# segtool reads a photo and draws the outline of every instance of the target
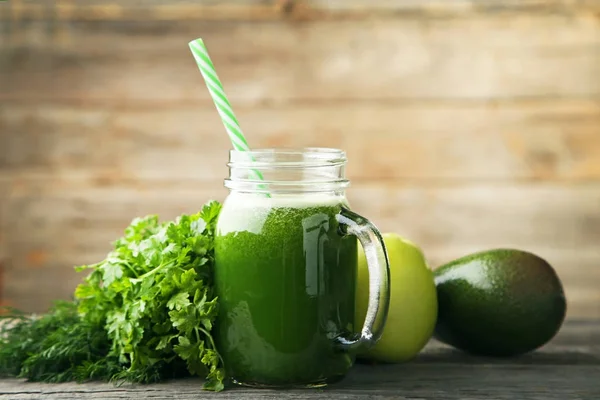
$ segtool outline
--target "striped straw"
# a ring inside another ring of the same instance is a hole
[[[189,42],[189,46],[204,80],[232,144],[233,148],[238,151],[250,151],[249,146],[236,118],[219,79],[213,64],[209,56],[205,45],[202,39],[200,38]],[[251,174],[255,179],[264,180],[262,173],[257,170],[250,170]],[[250,160],[254,161],[253,156]]]

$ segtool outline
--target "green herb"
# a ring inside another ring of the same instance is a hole
[[[108,359],[109,340],[101,325],[92,326],[78,316],[75,302],[57,302],[49,313],[38,318],[33,318],[13,312],[5,317],[0,334],[3,338],[0,350],[0,372],[5,376],[15,376],[26,377],[34,381],[59,382],[75,380],[80,381],[86,379],[86,375],[92,378],[93,373],[86,374],[83,367],[99,362],[116,374],[120,369],[115,359]],[[101,376],[107,376],[105,371]]]
[[[157,215],[133,220],[123,236],[114,243],[114,248],[102,262],[93,265],[78,267],[78,271],[91,270],[83,283],[76,288],[74,302],[59,302],[42,318],[31,318],[13,313],[6,315],[14,321],[0,328],[0,374],[21,377],[38,381],[57,382],[73,380],[80,381],[96,379],[148,383],[176,377],[195,375],[206,377],[205,389],[219,391],[223,389],[223,364],[210,334],[218,309],[217,299],[213,293],[212,272],[214,261],[214,229],[221,205],[215,201],[205,204],[200,213],[192,215],[182,215],[175,222],[159,223]]]

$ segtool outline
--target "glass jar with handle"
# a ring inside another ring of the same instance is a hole
[[[349,183],[345,176],[346,155],[342,150],[319,148],[301,149],[270,149],[245,152],[231,151],[229,164],[230,175],[224,185],[231,191],[224,202],[218,222],[215,240],[215,287],[219,302],[219,314],[215,325],[217,347],[223,358],[227,375],[233,382],[243,385],[263,387],[319,387],[343,378],[354,362],[356,351],[362,347],[373,345],[381,335],[389,307],[389,265],[383,240],[378,230],[365,218],[351,211],[344,192]],[[369,269],[369,302],[367,316],[362,326],[354,326],[354,314],[358,242],[364,247]]]

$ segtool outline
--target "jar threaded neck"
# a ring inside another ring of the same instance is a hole
[[[311,148],[283,149],[258,149],[246,152],[231,150],[228,164],[229,170],[229,176],[225,181],[225,186],[231,190],[254,192],[284,193],[297,192],[319,192],[342,191],[350,184],[345,176],[346,154],[342,150],[326,148]]]

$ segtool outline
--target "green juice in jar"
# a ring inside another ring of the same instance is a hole
[[[346,153],[338,149],[322,148],[231,150],[228,164],[229,174],[224,183],[229,192],[219,216],[215,237],[214,285],[219,305],[214,334],[217,349],[222,356],[227,377],[236,384],[258,387],[319,387],[342,379],[352,366],[359,350],[376,343],[382,333],[389,306],[389,263],[381,234],[368,219],[350,210],[344,193],[350,182],[345,176]],[[357,243],[364,247],[369,273],[369,301],[366,316],[359,326],[354,326],[354,311],[357,268]]]
[[[284,386],[300,384],[316,386],[343,377],[354,362],[352,355],[335,347],[334,340],[336,336],[353,332],[354,302],[357,261],[357,240],[355,236],[341,234],[336,216],[347,205],[344,196],[317,194],[297,196],[277,196],[270,198],[260,195],[253,196],[231,194],[225,202],[218,223],[215,241],[215,285],[219,298],[219,315],[216,326],[216,340],[228,374],[244,384]]]

